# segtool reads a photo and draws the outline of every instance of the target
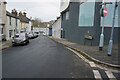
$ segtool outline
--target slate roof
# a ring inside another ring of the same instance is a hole
[[[7,11],[6,10],[6,15],[14,18],[20,19],[20,21],[25,23],[29,23],[30,19],[24,16],[16,16],[13,14]]]
[[[6,15],[11,17],[19,19],[19,17],[14,15],[7,11],[6,10]]]
[[[18,16],[21,22],[29,23],[30,19],[24,16]]]

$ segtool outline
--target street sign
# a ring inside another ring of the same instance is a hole
[[[104,17],[107,16],[107,7],[104,7],[103,11],[103,15]]]
[[[101,10],[101,16],[103,17],[107,16],[107,7],[103,7]]]

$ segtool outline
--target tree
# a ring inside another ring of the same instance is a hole
[[[38,18],[36,18],[32,20],[33,26],[34,27],[39,27],[40,24],[42,20]]]

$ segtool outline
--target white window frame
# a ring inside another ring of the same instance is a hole
[[[69,11],[67,11],[66,14],[66,20],[69,20]]]
[[[79,8],[79,12],[78,25],[80,27],[93,27],[95,22],[94,19],[95,21],[95,7],[96,5],[95,0],[93,0],[94,1],[94,12],[93,21],[93,25],[92,26],[86,25],[80,25],[80,6],[85,3],[87,2],[91,2],[92,0],[88,0],[89,1],[86,1],[81,4],[80,4]]]

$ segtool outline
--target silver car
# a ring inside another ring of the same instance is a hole
[[[13,46],[16,45],[28,44],[29,42],[29,41],[28,37],[26,33],[19,33],[21,34],[16,34],[12,41]]]

